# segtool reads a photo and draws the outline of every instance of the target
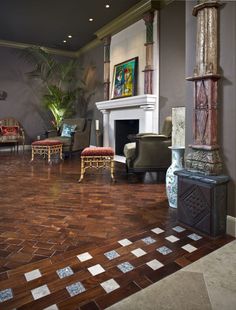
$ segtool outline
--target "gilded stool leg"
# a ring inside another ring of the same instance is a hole
[[[80,179],[78,180],[79,184],[83,179],[85,170],[84,167],[84,159],[85,158],[81,157],[81,170]]]
[[[62,144],[60,147],[60,159],[62,160],[63,159],[62,156]]]
[[[115,181],[114,176],[114,158],[112,157],[110,161],[111,176],[113,183]]]
[[[48,163],[52,162],[51,161],[51,150],[50,145],[47,150],[48,152]]]
[[[31,159],[31,163],[34,159],[34,147],[32,145],[32,152]]]

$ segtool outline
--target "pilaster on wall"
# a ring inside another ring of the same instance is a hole
[[[153,94],[153,72],[154,68],[153,63],[153,47],[154,43],[153,36],[153,29],[154,13],[155,12],[151,11],[146,13],[145,14],[143,18],[146,28],[146,44],[145,42],[146,50],[146,65],[144,71],[144,94]]]
[[[109,35],[103,39],[104,49],[104,98],[105,100],[109,100],[110,86],[110,52],[111,36]]]

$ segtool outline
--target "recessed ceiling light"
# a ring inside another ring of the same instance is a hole
[[[89,22],[92,22],[93,20],[93,18],[89,18]]]
[[[63,39],[63,43],[66,43],[68,41],[64,40]]]
[[[106,3],[105,8],[110,8],[110,6],[111,5],[107,4]]]
[[[72,38],[72,35],[68,35],[68,38]]]

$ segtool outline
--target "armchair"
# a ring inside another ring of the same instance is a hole
[[[64,119],[61,126],[59,134],[58,134],[56,130],[47,131],[46,134],[46,139],[48,139],[59,140],[63,145],[63,153],[69,153],[71,157],[73,151],[74,152],[81,150],[90,145],[91,120],[86,119],[82,118],[76,118],[74,119]],[[64,125],[74,126],[75,128],[74,129],[69,136],[65,136],[61,135],[63,132]]]
[[[126,164],[128,172],[154,172],[165,171],[170,166],[171,162],[171,151],[168,146],[171,146],[171,134],[172,126],[171,117],[166,117],[163,128],[161,134],[149,133],[143,133],[137,134],[135,138],[135,142],[129,143],[125,145],[124,150],[124,154],[126,158]]]
[[[23,128],[19,122],[14,118],[10,117],[8,118],[0,119],[0,144],[3,145],[10,145],[15,147],[16,145],[18,153],[18,149],[20,143],[21,144],[23,148],[23,152],[24,151],[25,137],[24,129]]]

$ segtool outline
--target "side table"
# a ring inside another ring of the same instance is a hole
[[[225,234],[226,230],[227,193],[227,184],[229,180],[229,177],[223,175],[215,176],[207,176],[183,170],[175,172],[178,177],[178,200],[177,217],[180,222],[212,237],[216,237]]]

